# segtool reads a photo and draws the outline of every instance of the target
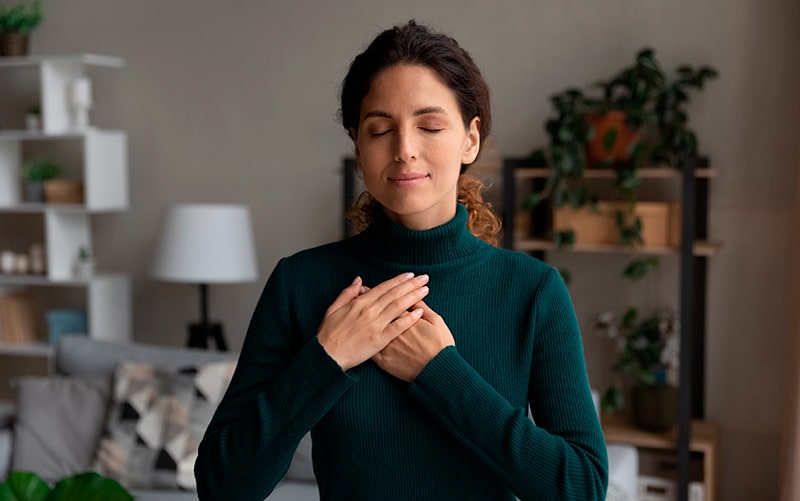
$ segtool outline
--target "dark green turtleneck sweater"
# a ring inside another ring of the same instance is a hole
[[[281,479],[301,438],[311,429],[314,467],[322,500],[506,500],[604,500],[607,483],[607,460],[604,438],[592,403],[578,325],[568,293],[556,269],[529,256],[490,246],[471,235],[466,228],[467,212],[460,204],[452,221],[427,231],[414,231],[392,223],[378,210],[371,228],[352,238],[301,252],[279,262],[268,280],[250,323],[234,378],[201,443],[195,469],[200,499],[245,501],[264,499]],[[399,381],[368,361],[346,372],[323,350],[315,335],[328,306],[358,274],[369,287],[407,271],[430,276],[427,304],[445,320],[457,344],[441,351],[411,384]]]

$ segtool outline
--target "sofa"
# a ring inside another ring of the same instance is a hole
[[[122,344],[90,339],[86,336],[70,335],[61,339],[52,356],[52,375],[48,377],[20,377],[13,382],[17,399],[14,406],[0,405],[0,478],[4,478],[11,469],[33,470],[49,481],[92,468],[97,469],[102,443],[116,437],[109,430],[114,412],[110,404],[120,393],[119,382],[121,368],[155,367],[172,378],[187,367],[218,367],[235,363],[236,354],[187,348],[167,347],[132,343]],[[267,499],[271,501],[318,501],[319,497],[312,470],[310,436],[306,435],[301,442],[286,475]],[[637,495],[638,457],[636,449],[630,446],[608,444],[610,474],[608,499],[614,501],[635,500]],[[142,501],[174,501],[197,499],[193,490],[175,484],[175,478],[180,476],[179,466],[177,473],[170,471],[166,482],[163,470],[146,478],[156,480],[155,487],[130,488],[136,499]],[[213,409],[187,413],[208,420]],[[170,389],[182,388],[183,379],[162,379],[170,382]],[[184,476],[191,475],[192,456],[187,456],[188,466]],[[195,439],[202,434],[203,429],[195,429]],[[197,389],[190,384],[188,388],[195,394]],[[186,377],[196,377],[200,370]]]

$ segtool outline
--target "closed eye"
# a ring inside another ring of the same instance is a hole
[[[392,131],[392,129],[386,129],[388,130],[377,132],[371,132],[370,135],[372,137],[379,137],[384,135]]]
[[[429,133],[437,133],[442,131],[445,129],[439,129],[427,128],[421,127],[421,131],[422,130]]]

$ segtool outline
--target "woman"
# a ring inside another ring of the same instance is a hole
[[[498,230],[497,221],[479,197],[479,183],[462,173],[475,159],[491,125],[488,87],[468,54],[451,39],[412,22],[383,32],[353,61],[342,88],[342,122],[354,143],[355,159],[368,193],[368,201],[355,211],[365,230],[350,239],[304,251],[280,261],[269,279],[252,318],[234,378],[201,443],[195,469],[201,499],[263,499],[283,476],[300,439],[311,429],[315,472],[322,499],[375,500],[508,499],[575,500],[604,499],[607,482],[607,460],[603,436],[591,399],[578,325],[566,288],[555,269],[528,256],[490,246]]]

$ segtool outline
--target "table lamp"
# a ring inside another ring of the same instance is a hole
[[[209,322],[208,309],[208,285],[215,283],[241,283],[255,280],[258,276],[249,209],[242,205],[216,204],[178,204],[170,207],[164,219],[152,270],[152,276],[161,281],[196,284],[200,287],[200,322],[189,324],[188,347],[208,348],[209,339],[213,339],[221,352],[227,350],[221,323]]]

